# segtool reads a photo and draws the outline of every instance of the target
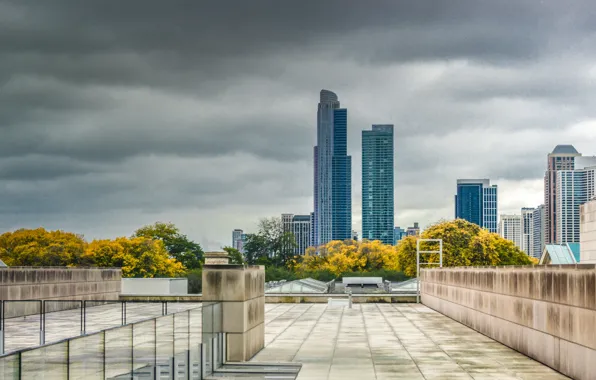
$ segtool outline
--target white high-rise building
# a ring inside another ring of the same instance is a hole
[[[499,225],[499,234],[504,238],[513,242],[518,248],[522,249],[522,219],[521,215],[501,215]]]
[[[556,215],[555,229],[556,243],[560,244],[567,243],[579,243],[580,239],[580,206],[585,203],[595,195],[596,157],[575,157],[574,170],[561,170],[557,172],[555,185],[556,199],[555,205]]]
[[[534,223],[533,219],[534,213],[535,208],[522,208],[521,211],[522,226],[521,237],[521,249],[529,256],[536,257],[534,250]]]
[[[311,246],[311,215],[294,215],[292,222],[292,231],[294,235],[296,243],[296,247],[295,252],[296,255],[303,255],[307,248]]]

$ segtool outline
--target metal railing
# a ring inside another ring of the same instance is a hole
[[[127,324],[127,304],[149,302],[121,302],[121,325],[89,334],[85,333],[85,320],[90,309],[85,301],[81,301],[81,335],[36,347],[24,349],[0,356],[0,378],[9,380],[24,379],[110,379],[114,380],[131,379],[201,379],[224,364],[226,351],[225,336],[221,331],[221,303],[212,303],[171,314],[167,313],[167,303],[161,303],[162,315]],[[42,342],[46,317],[45,313],[40,315],[40,342]],[[44,311],[44,300],[39,307]]]

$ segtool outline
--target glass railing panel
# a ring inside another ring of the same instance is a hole
[[[104,332],[98,333],[69,340],[69,362],[70,364],[69,375],[71,379],[100,380],[104,379]]]

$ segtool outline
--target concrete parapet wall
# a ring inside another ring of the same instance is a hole
[[[227,360],[234,362],[247,361],[264,347],[264,338],[265,272],[263,266],[251,266],[220,264],[205,264],[203,268],[203,291],[202,298],[203,302],[222,302],[222,331],[226,333],[227,343]]]
[[[61,301],[66,300],[119,300],[121,285],[121,269],[85,268],[32,268],[20,267],[18,268],[0,268],[0,299],[12,301],[33,300]],[[40,302],[6,302],[5,307],[5,318],[35,314],[40,312]],[[79,307],[79,303],[57,302],[46,302],[46,311],[50,312]]]
[[[580,206],[580,263],[587,263],[596,264],[596,200],[592,200]]]
[[[486,335],[575,379],[592,379],[596,370],[596,265],[580,265],[509,267],[482,267],[425,269],[421,270],[421,297],[424,304]]]

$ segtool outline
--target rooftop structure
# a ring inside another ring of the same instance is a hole
[[[542,255],[540,259],[539,264],[549,265],[550,264],[554,265],[561,264],[576,264],[580,262],[580,243],[565,243],[563,244],[546,244]]]

